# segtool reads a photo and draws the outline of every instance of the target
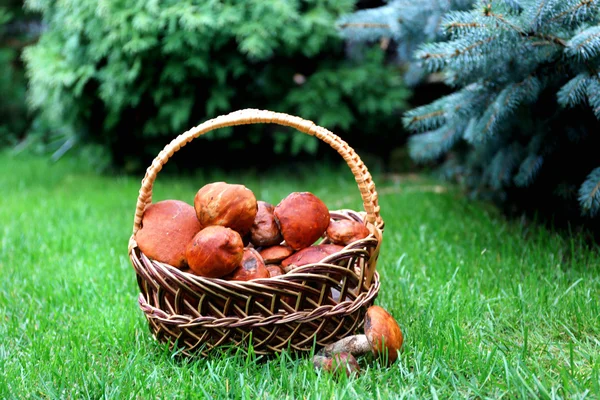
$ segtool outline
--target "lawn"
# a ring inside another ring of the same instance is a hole
[[[588,249],[581,237],[565,237],[525,221],[507,221],[491,206],[466,199],[454,187],[420,177],[403,177],[395,181],[373,175],[380,194],[381,214],[386,224],[378,268],[383,282],[376,303],[388,309],[398,321],[405,336],[404,350],[396,363],[388,368],[367,357],[361,359],[362,374],[349,380],[315,372],[309,358],[286,353],[267,359],[228,349],[207,358],[179,359],[153,340],[137,303],[138,287],[126,252],[141,176],[100,176],[76,159],[63,159],[54,165],[36,157],[15,158],[5,153],[0,154],[1,175],[0,238],[0,399],[44,398],[111,399],[267,398],[272,399],[413,398],[600,398],[600,260],[598,248]],[[257,178],[250,170],[237,175],[214,170],[185,177],[171,175],[167,172],[158,176],[154,201],[171,197],[191,202],[197,188],[210,181],[223,180],[244,183],[261,199],[276,203],[292,191],[311,191],[323,199],[330,208],[363,208],[350,170],[331,166],[297,169],[295,174],[274,173]]]

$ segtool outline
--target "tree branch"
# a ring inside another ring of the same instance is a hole
[[[415,116],[411,118],[409,123],[412,124],[426,119],[435,117],[440,116],[445,114],[445,110],[437,110],[423,115],[417,116]]]
[[[490,42],[497,38],[493,37],[489,37],[485,39],[478,41],[467,47],[461,50],[457,49],[452,53],[426,53],[419,58],[426,59],[440,58],[449,57],[457,57],[468,52],[473,49],[477,47]]]
[[[583,7],[589,6],[593,5],[594,1],[595,0],[583,0],[578,3],[578,4],[571,8],[559,14],[550,20],[552,22],[557,20],[570,13],[574,12]]]
[[[389,28],[391,27],[387,24],[377,23],[342,23],[337,26],[343,29],[348,28]]]

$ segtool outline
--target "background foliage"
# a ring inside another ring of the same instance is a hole
[[[22,49],[38,36],[39,26],[36,22],[36,15],[25,13],[22,7],[22,1],[6,0],[0,7],[0,72],[0,123],[0,147],[16,145],[25,135],[31,121],[26,102],[26,80],[22,63],[20,57]]]
[[[496,199],[527,209],[561,214],[572,221],[600,215],[600,159],[598,155],[600,121],[600,2],[595,0],[499,0],[491,1],[455,0],[395,0],[378,7],[345,15],[338,21],[345,36],[349,41],[368,42],[384,37],[395,40],[397,57],[408,83],[415,84],[435,76],[442,78],[450,93],[404,113],[404,126],[416,134],[410,137],[409,146],[411,157],[418,162],[441,164],[441,173],[463,184],[473,195]]]
[[[398,122],[397,110],[402,108],[408,93],[380,50],[365,48],[351,58],[346,58],[343,41],[335,30],[335,19],[355,9],[354,1],[315,0],[282,2],[271,0],[236,1],[147,1],[139,2],[66,0],[56,3],[28,0],[26,8],[40,13],[47,28],[36,45],[27,48],[24,55],[29,83],[28,99],[39,123],[38,138],[51,139],[58,154],[78,143],[96,143],[109,150],[112,164],[134,170],[144,167],[172,137],[209,118],[241,108],[264,108],[299,115],[335,131],[351,141],[357,136],[364,138],[388,131],[392,121]],[[232,129],[222,129],[209,135],[212,145],[203,144],[202,155],[207,158],[212,154],[229,153],[228,163],[254,164],[256,149],[266,147],[281,155],[317,152],[319,144],[316,139],[303,135],[285,135],[272,128],[267,135],[259,135],[257,127],[250,127],[246,135],[232,137]],[[189,152],[190,164],[197,163],[197,152]],[[382,140],[381,149],[389,148]],[[180,156],[178,162],[186,164]]]

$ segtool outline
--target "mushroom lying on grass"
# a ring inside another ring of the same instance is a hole
[[[364,334],[352,335],[339,340],[326,346],[319,350],[315,357],[330,357],[335,354],[342,353],[348,353],[354,356],[359,356],[372,352],[376,358],[385,360],[388,365],[394,363],[398,356],[398,351],[402,347],[403,341],[403,335],[399,326],[395,319],[386,310],[379,306],[372,306],[366,311],[364,326]]]
[[[344,372],[348,378],[353,374],[357,374],[360,373],[360,367],[355,357],[351,354],[343,352],[342,353],[338,353],[326,355],[320,355],[318,354],[313,357],[313,364],[316,369],[334,374],[340,374]]]

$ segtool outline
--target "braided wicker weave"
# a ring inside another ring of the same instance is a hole
[[[355,151],[336,135],[310,121],[297,117],[265,110],[245,109],[209,120],[177,137],[161,151],[147,170],[139,192],[129,250],[130,259],[135,270],[140,291],[139,305],[148,321],[150,329],[156,339],[179,349],[184,355],[207,354],[216,347],[224,345],[248,346],[250,337],[255,354],[271,354],[287,349],[294,351],[310,351],[315,343],[322,346],[354,333],[361,328],[366,310],[374,301],[380,288],[379,277],[375,269],[381,243],[384,223],[380,216],[376,189],[368,170]],[[367,238],[354,242],[318,263],[306,265],[278,277],[248,281],[232,281],[196,276],[148,258],[138,248],[135,236],[140,227],[145,208],[152,203],[152,188],[158,173],[174,153],[198,136],[222,127],[258,123],[271,123],[292,127],[304,133],[315,136],[328,144],[341,155],[354,175],[361,195],[365,211],[339,210],[329,212],[332,219],[352,219],[365,223],[371,233]]]

